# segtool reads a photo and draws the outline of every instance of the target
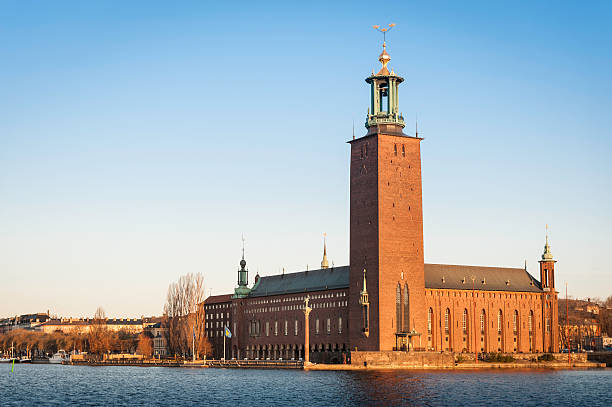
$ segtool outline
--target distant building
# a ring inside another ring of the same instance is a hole
[[[0,319],[0,333],[4,333],[12,330],[19,329],[35,329],[42,324],[51,319],[48,313],[37,313],[35,314],[26,314],[9,318]]]
[[[147,327],[146,330],[151,333],[153,344],[153,357],[163,357],[168,356],[167,340],[167,336],[168,328],[162,326],[162,322],[158,322],[154,324]]]
[[[60,331],[66,333],[88,333],[94,323],[94,319],[88,318],[61,318],[46,321],[35,328],[48,334],[49,333]],[[142,332],[145,328],[158,322],[158,318],[109,318],[105,320],[105,325],[107,329],[117,332],[124,331],[136,334]]]

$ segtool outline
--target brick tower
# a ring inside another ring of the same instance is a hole
[[[542,342],[542,350],[548,352],[558,352],[558,342],[559,342],[557,325],[558,317],[558,293],[555,289],[554,273],[555,261],[552,254],[548,239],[548,226],[547,224],[546,240],[543,254],[539,262],[540,266],[541,285],[543,290],[542,299],[542,325],[543,329]]]
[[[404,120],[398,109],[398,87],[404,80],[386,67],[390,59],[383,42],[383,50],[379,57],[382,67],[379,72],[368,77],[366,81],[371,87],[371,102],[365,125],[368,131],[364,136],[351,141],[350,190],[350,297],[349,319],[350,345],[353,350],[390,350],[404,346],[417,348],[426,346],[426,338],[420,339],[419,334],[425,332],[426,326],[424,276],[421,166],[420,151],[420,137],[403,134]]]

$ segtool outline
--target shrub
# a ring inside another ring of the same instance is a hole
[[[487,355],[484,359],[486,362],[503,363],[510,363],[515,361],[515,360],[512,356],[499,353],[492,353]]]
[[[543,361],[547,362],[554,361],[555,359],[554,355],[550,354],[551,353],[547,353],[537,357],[538,361]]]

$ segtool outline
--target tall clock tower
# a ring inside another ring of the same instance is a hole
[[[405,80],[387,68],[390,57],[383,42],[383,50],[379,57],[382,67],[379,72],[365,79],[371,89],[371,99],[365,125],[367,132],[364,136],[351,140],[350,189],[350,297],[349,317],[350,345],[353,350],[391,350],[402,345],[411,348],[425,347],[426,338],[420,339],[419,333],[425,335],[426,324],[424,274],[421,165],[420,148],[421,137],[403,134],[404,120],[398,109],[399,99],[399,85]]]

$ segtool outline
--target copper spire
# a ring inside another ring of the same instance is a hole
[[[382,68],[380,70],[377,74],[378,75],[389,75],[390,73],[387,67],[387,65],[391,59],[389,55],[386,51],[386,43],[383,43],[383,50],[378,59],[381,63],[382,64]]]
[[[324,233],[324,249],[323,258],[321,263],[321,267],[322,269],[326,269],[329,268],[328,259],[327,260],[326,249],[326,233]]]

